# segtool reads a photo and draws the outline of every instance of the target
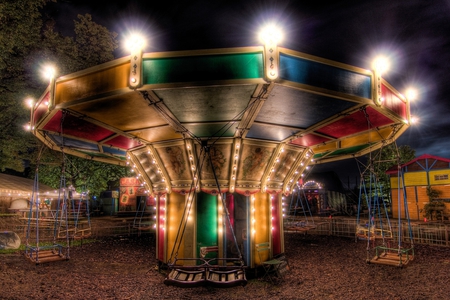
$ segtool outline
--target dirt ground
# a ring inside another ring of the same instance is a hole
[[[366,242],[345,238],[292,234],[286,234],[285,241],[286,253],[291,269],[285,276],[284,281],[277,285],[255,278],[249,280],[247,286],[223,289],[207,287],[200,287],[187,289],[163,285],[164,275],[157,270],[155,256],[155,240],[152,234],[129,238],[108,238],[70,249],[70,259],[36,265],[25,259],[21,253],[11,254],[0,254],[0,299],[203,299],[404,299],[449,299],[450,291],[450,248],[416,246],[416,258],[404,268],[366,263]]]

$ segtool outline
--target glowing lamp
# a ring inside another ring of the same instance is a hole
[[[54,79],[56,75],[56,71],[54,67],[50,65],[44,67],[43,72],[44,77],[50,80]]]
[[[142,52],[145,45],[145,41],[142,36],[135,34],[129,37],[126,42],[126,46],[130,53],[130,68],[129,83],[129,87],[134,89],[140,87],[142,83]]]
[[[32,108],[34,104],[34,100],[30,98],[29,98],[25,100],[26,104],[29,108]]]
[[[389,69],[389,62],[385,57],[379,56],[380,57],[376,57],[372,65],[374,71],[379,72],[380,75],[388,71]]]
[[[381,90],[381,78],[382,74],[386,72],[389,68],[389,64],[387,59],[381,56],[379,56],[373,61],[372,65],[374,72],[374,94],[373,92],[374,97],[374,101],[377,106],[381,106],[382,102],[383,102]]]
[[[281,42],[283,37],[282,31],[277,26],[273,24],[270,24],[262,28],[259,34],[259,39],[265,44],[277,44]]]
[[[406,97],[409,101],[413,101],[417,99],[417,90],[413,89],[414,88],[409,88],[406,92]]]
[[[270,81],[277,80],[279,73],[279,56],[277,44],[282,40],[282,33],[280,29],[272,24],[265,27],[260,31],[259,38],[263,42],[264,46],[264,62],[265,74],[266,80]]]
[[[145,46],[145,40],[141,35],[137,34],[131,34],[127,39],[125,43],[125,45],[128,51],[132,53],[138,51],[142,51]]]

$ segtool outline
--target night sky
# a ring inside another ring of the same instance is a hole
[[[408,145],[416,150],[416,155],[428,154],[450,158],[450,88],[448,76],[450,72],[450,0],[425,1],[421,0],[392,0],[338,1],[331,4],[327,1],[255,1],[210,0],[174,1],[109,1],[103,4],[85,0],[59,1],[59,5],[52,4],[49,10],[57,19],[57,26],[66,34],[73,32],[73,22],[78,14],[91,13],[94,21],[119,34],[119,41],[135,29],[144,32],[149,42],[144,52],[238,47],[260,45],[256,34],[265,23],[274,22],[283,28],[285,36],[279,46],[360,67],[370,69],[373,58],[380,54],[387,56],[391,64],[390,71],[383,77],[398,90],[403,93],[410,85],[418,90],[418,98],[411,106],[411,113],[419,119],[418,123],[407,130],[398,141],[396,145]],[[128,55],[122,47],[116,54],[117,58]]]

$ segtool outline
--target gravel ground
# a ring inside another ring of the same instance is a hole
[[[415,246],[416,258],[404,268],[366,263],[366,243],[362,241],[356,242],[352,239],[335,237],[289,234],[285,236],[286,253],[291,269],[285,276],[283,281],[275,285],[257,278],[249,278],[247,286],[223,289],[207,287],[200,287],[187,289],[163,285],[164,275],[157,270],[155,256],[155,241],[152,234],[129,238],[109,238],[70,248],[70,259],[66,261],[59,261],[36,265],[27,260],[21,253],[9,254],[0,254],[0,299],[192,299],[378,299],[450,299],[450,249],[426,246]]]

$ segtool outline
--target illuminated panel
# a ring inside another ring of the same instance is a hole
[[[281,194],[275,194],[271,196],[271,226],[272,244],[273,256],[275,256],[281,253],[282,253],[282,247],[281,243],[282,239],[281,235],[282,233],[281,226],[281,218],[282,214],[280,211],[280,202]]]
[[[228,123],[206,123],[204,124],[186,124],[185,127],[188,131],[192,133],[197,137],[233,137],[236,129],[233,125],[230,127]]]
[[[200,253],[200,247],[218,246],[217,214],[217,196],[205,193],[197,193],[197,219],[196,217],[197,224],[197,253]],[[210,252],[206,254],[207,258],[217,257],[218,252]]]
[[[112,155],[125,157],[126,156],[126,152],[122,150],[109,147],[107,147],[103,146],[102,149],[104,153],[112,154]]]
[[[56,82],[55,105],[76,100],[90,97],[120,89],[128,88],[129,60],[126,63],[101,70],[96,71],[92,73],[68,79],[60,82]]]
[[[317,153],[322,153],[326,151],[333,151],[339,148],[339,146],[338,142],[329,142],[331,143],[324,144],[320,144],[314,147],[313,148],[314,152]]]
[[[235,202],[234,195],[232,194],[227,194],[226,203],[226,207],[228,212],[229,222],[225,219],[223,221],[225,225],[225,231],[226,245],[235,245],[235,243],[233,233],[230,228],[230,225],[233,229],[233,231],[236,231],[235,224]],[[224,257],[231,257],[231,258],[235,256],[232,252],[233,247],[227,247],[226,250],[226,256]],[[221,221],[219,219],[219,227],[220,225]],[[226,219],[226,215],[222,215],[225,217]]]
[[[308,147],[326,142],[330,140],[329,138],[324,137],[313,134],[305,134],[307,135],[297,138],[290,143],[306,147]]]
[[[359,145],[361,146],[349,147],[351,148],[340,149],[335,151],[330,154],[327,154],[327,157],[332,157],[337,156],[354,154],[355,153],[363,150],[371,146],[369,145]],[[318,157],[320,157],[321,156],[317,156]],[[315,155],[315,159],[316,157]]]
[[[111,156],[111,155],[107,153],[95,152],[86,151],[75,149],[71,149],[75,152],[83,153],[85,158],[86,156],[86,155],[90,157],[106,158],[109,160],[114,159],[123,161],[127,159],[125,158],[127,157],[118,155]],[[71,154],[73,154],[72,152]]]
[[[140,142],[124,136],[117,136],[105,142],[105,144],[116,147],[124,149],[129,149],[134,148],[138,146],[142,145]]]
[[[337,138],[340,138],[345,136],[350,135],[376,127],[385,125],[393,123],[393,121],[387,117],[372,108],[368,106],[366,109],[368,120],[366,116],[363,111],[358,111],[339,120],[323,127],[316,131],[319,133]]]
[[[160,195],[157,204],[157,221],[155,225],[157,226],[157,231],[156,229],[157,235],[157,259],[161,261],[165,261],[164,253],[165,241],[165,230],[166,208],[166,195],[162,195],[161,197]]]
[[[282,141],[292,135],[292,128],[287,128],[280,126],[273,125],[269,126],[256,123],[254,123],[247,134],[247,138],[254,138],[264,140]]]
[[[262,52],[254,53],[228,54],[178,57],[172,58],[144,58],[143,67],[144,84],[153,84],[200,81],[222,80],[241,79],[254,79],[263,77],[263,61]]]
[[[341,146],[342,148],[346,148],[364,144],[372,143],[386,139],[387,139],[392,132],[392,128],[390,127],[386,127],[377,131],[372,131],[368,132],[358,135],[347,138],[344,138],[341,142]]]
[[[68,147],[78,149],[82,149],[94,151],[98,152],[98,145],[93,143],[91,143],[84,141],[73,139],[67,137],[63,137],[59,135],[48,135],[54,142],[57,145],[61,147]]]
[[[34,123],[31,125],[34,125],[39,122],[46,112],[48,112],[48,104],[50,97],[50,92],[47,92],[44,97],[40,100],[38,104],[35,108],[33,112],[33,119]]]
[[[388,108],[405,120],[407,119],[407,103],[402,100],[392,91],[389,88],[382,84],[381,87],[382,97],[384,100],[382,105]]]
[[[185,196],[176,193],[172,193],[167,196],[166,203],[166,215],[167,217],[165,225],[165,232],[167,240],[166,250],[167,252],[167,259],[171,258],[172,251],[173,251],[173,255],[178,254],[178,258],[184,258],[184,244],[191,243],[193,241],[186,241],[183,238],[183,242],[180,246],[177,244],[175,245],[177,235],[183,215],[184,208],[185,204]],[[195,218],[195,216],[192,216],[192,210],[191,212],[191,218]]]
[[[348,70],[336,67],[330,65],[301,58],[281,53],[280,56],[280,77],[287,80],[343,93],[371,99],[371,77],[366,74],[362,74]]]
[[[259,192],[251,196],[252,214],[251,226],[252,228],[252,239],[254,244],[257,244],[265,242],[270,242],[270,218],[271,214],[270,207],[270,194],[264,193]],[[260,265],[258,254],[255,246],[255,251],[253,255],[256,265]],[[261,257],[263,261],[270,258],[270,253],[265,252],[261,252]]]
[[[58,111],[52,118],[49,122],[47,122],[43,128],[44,130],[56,132],[61,133],[72,136],[82,139],[89,140],[97,142],[106,138],[115,133],[111,131],[84,120],[76,117],[70,114],[65,114],[61,130],[61,120],[63,117],[62,111]]]

